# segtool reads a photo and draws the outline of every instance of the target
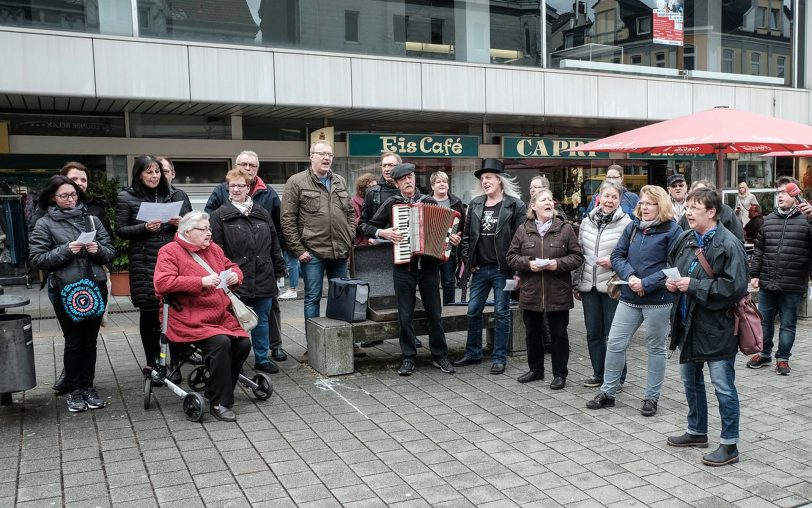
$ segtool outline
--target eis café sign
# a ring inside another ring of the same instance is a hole
[[[403,157],[461,158],[479,158],[479,136],[472,136],[421,134],[358,133],[347,133],[348,155],[352,157],[378,157],[384,152],[393,152]]]

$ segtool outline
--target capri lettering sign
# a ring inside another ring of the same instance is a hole
[[[552,138],[530,137],[515,137],[503,136],[502,141],[502,158],[550,158],[609,159],[609,153],[595,152],[565,151],[575,148],[592,140],[577,138]]]
[[[347,151],[349,156],[356,157],[378,157],[381,153],[389,151],[396,153],[403,157],[475,158],[479,158],[479,136],[456,136],[425,134],[390,134],[368,133],[347,133],[347,140],[348,146]]]

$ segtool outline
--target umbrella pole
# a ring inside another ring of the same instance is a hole
[[[716,153],[717,151],[716,179],[716,183],[717,189],[720,193],[723,189],[724,175],[724,154],[723,149],[717,148]]]

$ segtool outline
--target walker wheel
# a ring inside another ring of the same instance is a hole
[[[256,398],[263,401],[269,399],[273,393],[273,390],[271,378],[267,373],[258,373],[251,379],[258,387],[251,390]]]
[[[207,408],[207,401],[203,396],[196,392],[192,392],[187,394],[183,401],[183,409],[186,416],[187,420],[194,422],[199,422],[202,418]]]
[[[145,410],[149,410],[151,402],[151,394],[153,386],[153,381],[151,377],[147,376],[144,380],[144,398],[143,405]]]
[[[198,366],[188,375],[188,385],[193,391],[200,392],[204,391],[210,379],[210,374],[208,370],[205,366]]]

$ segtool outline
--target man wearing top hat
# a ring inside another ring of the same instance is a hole
[[[398,319],[400,327],[400,344],[402,355],[402,363],[398,371],[400,376],[409,376],[414,372],[416,359],[416,338],[413,325],[413,317],[416,300],[415,291],[419,288],[421,298],[428,317],[429,335],[429,346],[434,366],[446,373],[452,373],[456,371],[447,357],[447,346],[442,325],[439,273],[439,260],[430,257],[413,256],[410,263],[395,265],[393,269],[393,279],[398,311]],[[396,244],[405,238],[396,228],[392,227],[392,206],[396,204],[411,203],[438,204],[433,198],[421,194],[417,191],[414,172],[415,166],[409,163],[401,163],[394,167],[391,175],[399,192],[382,203],[372,218],[363,225],[363,230],[373,237],[392,241]],[[450,242],[454,245],[459,245],[461,238],[458,233],[450,236]]]
[[[468,333],[465,354],[453,363],[454,367],[482,363],[482,315],[487,296],[493,289],[496,321],[492,359],[491,374],[502,374],[505,370],[508,342],[511,330],[511,315],[509,307],[509,293],[504,291],[505,283],[514,275],[507,262],[506,255],[516,230],[526,219],[526,207],[521,198],[519,187],[515,181],[505,173],[503,163],[497,159],[485,159],[481,168],[473,173],[481,181],[469,205],[462,237],[461,257],[464,264],[464,277],[471,276],[467,317],[468,321]]]

